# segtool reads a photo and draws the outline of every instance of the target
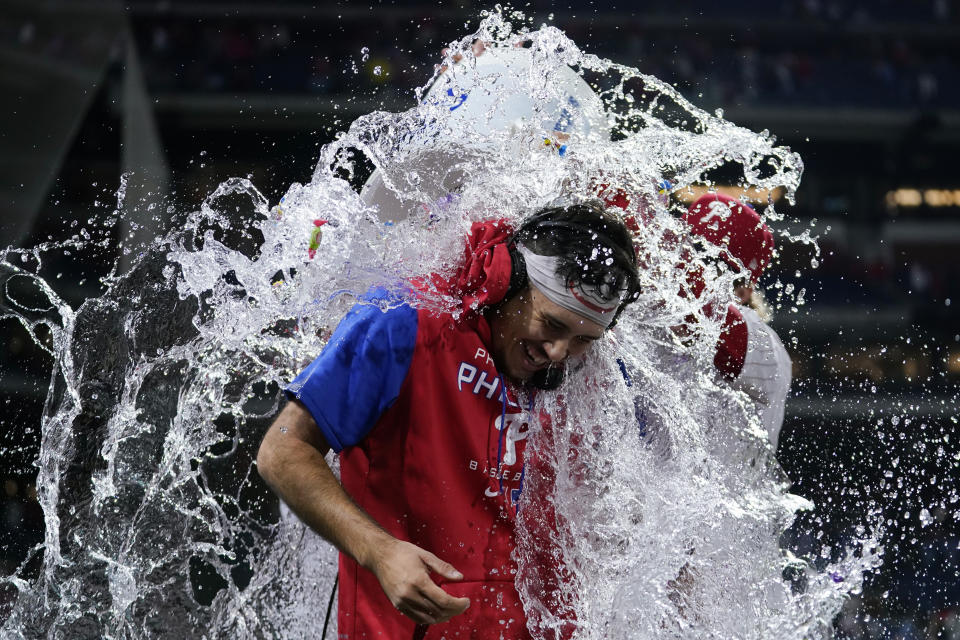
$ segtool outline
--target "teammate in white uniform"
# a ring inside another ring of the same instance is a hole
[[[752,398],[772,446],[776,450],[784,416],[785,401],[790,388],[792,364],[788,354],[777,334],[764,320],[765,311],[754,290],[757,281],[771,260],[774,246],[773,237],[769,228],[751,207],[721,194],[710,193],[693,203],[684,217],[692,233],[723,249],[727,261],[737,270],[746,269],[745,279],[735,292],[739,305],[732,305],[727,316],[728,326],[718,346],[718,367],[731,381],[731,386],[744,392]]]
[[[792,363],[787,352],[775,331],[761,319],[760,315],[751,307],[741,306],[740,311],[747,326],[748,336],[748,343],[744,365],[740,375],[733,381],[732,386],[747,393],[754,401],[762,423],[774,450],[776,449],[784,418],[785,402],[790,389]]]

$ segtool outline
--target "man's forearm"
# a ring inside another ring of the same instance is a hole
[[[299,437],[302,433],[301,416],[297,415],[299,409],[288,410],[292,403],[281,414],[265,437],[258,455],[258,467],[261,475],[270,486],[305,523],[343,552],[352,557],[362,566],[370,568],[374,560],[374,553],[395,540],[353,502],[341,486],[326,462],[320,449]]]
[[[385,595],[400,612],[419,624],[431,624],[445,621],[463,612],[469,605],[469,598],[455,598],[439,587],[430,576],[432,572],[452,581],[463,579],[463,575],[452,566],[428,551],[390,535],[365,513],[345,492],[323,458],[329,447],[309,412],[299,403],[291,401],[266,433],[257,456],[259,474],[305,523],[376,576]]]

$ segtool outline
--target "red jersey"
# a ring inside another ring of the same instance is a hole
[[[471,598],[470,608],[446,623],[420,627],[392,607],[375,576],[341,553],[338,630],[340,639],[399,638],[525,639],[530,637],[515,584],[516,567],[510,555],[514,547],[514,520],[524,477],[524,443],[529,425],[529,398],[522,407],[497,371],[490,353],[490,327],[482,316],[462,320],[401,304],[384,312],[375,304],[356,305],[337,329],[321,356],[297,378],[288,390],[307,406],[330,444],[341,453],[341,481],[349,496],[390,534],[428,550],[463,573],[464,580],[450,583],[438,576],[433,577],[451,596]]]

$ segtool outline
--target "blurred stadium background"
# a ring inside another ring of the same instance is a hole
[[[795,552],[830,557],[865,523],[868,504],[879,503],[888,522],[886,562],[837,619],[837,638],[960,638],[960,451],[957,414],[960,373],[960,16],[960,4],[952,0],[786,0],[782,2],[654,0],[642,3],[570,1],[525,3],[518,9],[561,28],[584,50],[631,65],[675,85],[689,100],[755,130],[768,129],[803,155],[806,170],[795,208],[778,202],[794,219],[788,230],[821,236],[817,269],[806,244],[783,245],[776,272],[765,277],[768,299],[805,288],[805,305],[779,307],[774,324],[794,357],[794,387],[778,455],[797,492],[816,501],[817,511],[802,516],[783,540]],[[0,0],[0,244],[30,246],[66,237],[81,227],[108,226],[116,241],[75,255],[49,254],[44,272],[61,295],[75,307],[104,290],[100,279],[131,259],[124,248],[170,224],[166,212],[196,208],[222,179],[247,175],[275,203],[293,181],[308,181],[320,146],[357,116],[375,109],[400,110],[413,104],[413,88],[427,81],[445,43],[471,32],[486,6],[476,3],[160,0]],[[0,571],[9,574],[43,534],[33,481],[50,361],[16,323],[3,322],[0,348]],[[116,210],[121,174],[129,174],[124,206]]]

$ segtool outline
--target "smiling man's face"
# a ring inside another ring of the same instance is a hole
[[[567,358],[580,356],[588,350],[593,342],[603,336],[605,327],[550,301],[535,287],[531,285],[521,293],[510,299],[490,315],[493,357],[498,370],[509,378],[517,382],[525,382],[551,365],[561,365]]]

